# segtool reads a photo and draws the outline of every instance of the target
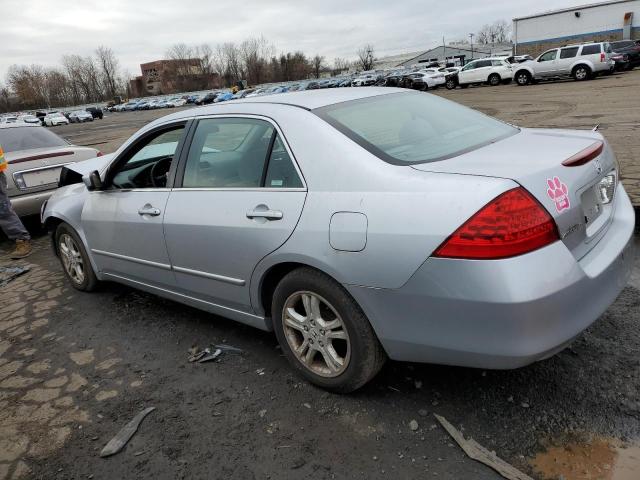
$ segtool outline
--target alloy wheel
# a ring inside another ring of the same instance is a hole
[[[329,302],[321,296],[309,291],[299,291],[289,296],[284,305],[282,313],[282,324],[287,342],[297,360],[307,369],[313,373],[323,377],[335,377],[343,373],[349,363],[351,355],[351,347],[348,333],[341,317]]]
[[[62,262],[66,272],[73,282],[79,285],[83,283],[85,278],[83,259],[79,248],[74,239],[69,234],[65,233],[59,237],[59,251],[61,255]]]

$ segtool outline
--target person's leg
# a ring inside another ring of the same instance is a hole
[[[21,258],[25,257],[31,253],[30,236],[28,232],[13,209],[8,197],[7,186],[7,181],[4,172],[0,172],[0,227],[10,240],[16,241],[16,248],[11,254],[11,258]]]

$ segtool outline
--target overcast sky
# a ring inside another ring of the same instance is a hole
[[[437,0],[249,0],[239,1],[173,0],[0,0],[0,81],[4,80],[8,67],[12,64],[40,64],[48,66],[58,65],[63,54],[89,55],[100,45],[112,47],[124,70],[134,75],[139,74],[139,64],[161,58],[172,44],[182,42],[190,44],[238,42],[249,36],[263,36],[274,44],[278,52],[300,49],[309,55],[319,54],[325,56],[330,64],[334,57],[355,58],[355,49],[368,42],[373,43],[377,57],[429,48],[441,43],[443,36],[449,41],[466,37],[469,32],[477,32],[483,24],[499,19],[510,21],[513,17],[581,4],[578,0],[521,0],[499,1],[459,0],[452,2]]]

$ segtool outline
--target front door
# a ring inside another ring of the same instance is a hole
[[[541,77],[547,77],[557,75],[558,69],[558,50],[550,50],[541,55],[537,60],[538,64],[536,68],[536,73]]]
[[[257,117],[204,118],[198,122],[185,163],[180,167],[176,183],[168,202],[164,220],[165,237],[179,288],[189,295],[207,301],[246,312],[251,312],[249,285],[253,270],[260,260],[281,246],[293,232],[301,213],[306,195],[306,188],[282,136],[271,122]]]
[[[165,243],[162,224],[170,190],[167,186],[167,176],[172,166],[177,149],[184,132],[184,123],[165,127],[144,136],[121,154],[106,173],[103,190],[90,192],[82,213],[82,224],[98,270],[108,275],[162,287],[172,287],[176,285]]]

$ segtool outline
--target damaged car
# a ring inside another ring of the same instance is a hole
[[[93,291],[101,280],[118,282],[274,333],[288,361],[306,380],[331,391],[350,392],[369,382],[388,359],[492,369],[513,369],[550,357],[567,346],[608,308],[624,287],[633,266],[635,213],[619,177],[619,169],[612,148],[598,131],[517,128],[435,95],[394,88],[371,87],[307,91],[243,99],[175,113],[149,123],[112,154],[64,168],[58,189],[43,209],[42,220],[51,233],[66,278],[77,290]]]

